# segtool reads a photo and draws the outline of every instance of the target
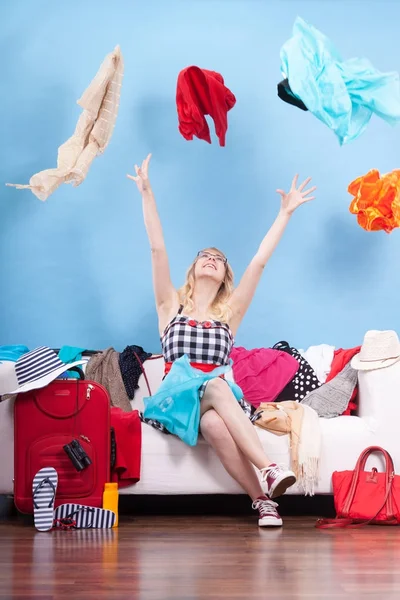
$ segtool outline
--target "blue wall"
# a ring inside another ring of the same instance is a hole
[[[14,0],[0,5],[2,75],[0,149],[0,182],[26,183],[34,172],[55,166],[57,147],[71,135],[81,110],[75,103],[96,72],[104,56],[119,42],[126,62],[120,112],[113,138],[104,156],[95,160],[86,181],[78,188],[63,186],[43,204],[30,193],[0,186],[0,344],[25,343],[31,347],[42,343],[57,347],[66,343],[98,348],[138,343],[153,351],[160,350],[153,299],[148,245],[142,221],[140,198],[135,187],[124,175],[152,150],[151,176],[165,230],[174,282],[180,286],[189,262],[199,248],[215,244],[225,251],[239,277],[274,218],[280,203],[274,189],[289,186],[293,174],[312,175],[319,189],[317,202],[301,208],[296,214],[269,265],[236,341],[249,347],[267,345],[284,338],[301,347],[323,342],[345,347],[359,344],[367,329],[399,328],[400,274],[400,233],[365,233],[349,213],[348,182],[374,167],[386,172],[399,167],[400,128],[394,129],[375,117],[360,139],[341,149],[333,133],[313,117],[280,101],[275,92],[280,76],[279,49],[290,35],[293,22],[298,14],[331,37],[345,57],[366,56],[381,70],[400,70],[399,37],[400,3],[387,1],[211,0],[84,1]],[[220,71],[238,100],[230,114],[226,149],[200,141],[187,142],[178,134],[175,100],[176,77],[180,69],[191,64]]]

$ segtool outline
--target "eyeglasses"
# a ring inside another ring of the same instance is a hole
[[[199,251],[197,255],[197,258],[215,259],[217,261],[223,263],[225,266],[227,262],[227,258],[221,255],[214,254],[207,251]]]

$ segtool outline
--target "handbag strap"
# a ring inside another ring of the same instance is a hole
[[[384,455],[386,464],[386,500],[388,500],[388,517],[393,519],[393,510],[391,498],[389,494],[391,487],[391,482],[394,475],[394,467],[392,458],[388,452],[379,446],[370,446],[362,452],[358,460],[355,468],[347,497],[344,505],[343,512],[344,518],[348,518],[352,503],[353,503],[361,471],[363,471],[367,460],[370,455],[375,452],[379,452]]]
[[[384,455],[385,460],[386,488],[388,484],[390,473],[395,471],[394,470],[393,460],[386,450],[378,446],[371,446],[364,450],[359,457],[354,471],[349,494],[344,507],[344,514],[348,514],[351,505],[353,501],[360,473],[365,469],[366,462],[371,454],[375,452],[379,452]]]
[[[150,397],[152,394],[150,386],[146,372],[143,364],[141,360],[136,352],[133,352],[134,355],[139,365],[144,376],[148,391]]]
[[[334,528],[354,528],[367,525],[374,521],[379,514],[385,506],[386,503],[392,490],[392,485],[394,477],[394,473],[390,478],[388,487],[387,488],[384,500],[381,506],[374,516],[367,520],[360,523],[355,523],[353,518],[348,518],[324,519],[318,519],[315,526],[317,528],[323,529]],[[390,518],[385,524],[390,524],[397,525],[398,523],[394,516],[392,514]]]
[[[366,462],[370,455],[375,452],[379,452],[383,454],[385,458],[386,464],[386,472],[389,476],[394,470],[394,465],[393,460],[390,454],[386,450],[379,446],[371,446],[364,450],[359,457],[358,462],[360,465],[360,470],[364,470]]]

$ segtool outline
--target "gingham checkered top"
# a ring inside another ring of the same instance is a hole
[[[190,362],[199,363],[212,364],[220,366],[228,364],[230,352],[234,342],[232,333],[228,325],[219,321],[212,320],[201,323],[181,314],[182,306],[178,313],[167,326],[161,338],[162,347],[164,358],[166,362],[173,362],[185,354],[188,356]]]

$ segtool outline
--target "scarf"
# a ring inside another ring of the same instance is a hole
[[[312,408],[293,401],[284,401],[277,403],[261,403],[257,414],[255,424],[277,435],[289,435],[290,441],[291,467],[296,476],[299,487],[303,490],[305,495],[315,495],[315,486],[318,480],[320,449],[320,433],[318,415]]]

